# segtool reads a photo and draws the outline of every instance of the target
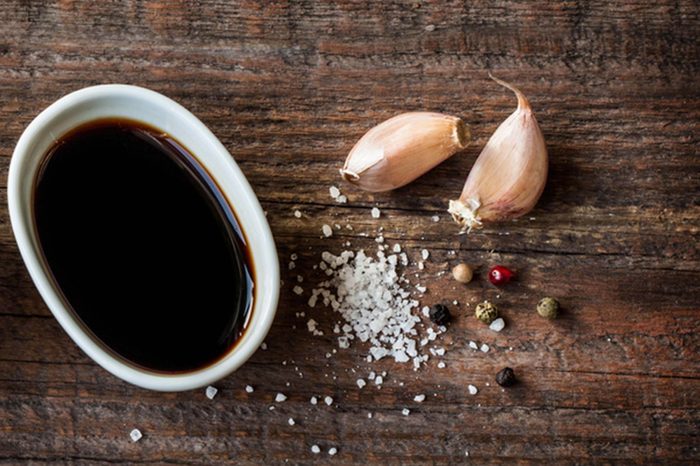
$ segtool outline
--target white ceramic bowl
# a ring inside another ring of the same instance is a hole
[[[14,151],[10,166],[8,184],[8,200],[11,223],[22,257],[37,288],[47,305],[63,328],[85,353],[112,374],[128,382],[148,389],[164,391],[180,391],[206,386],[226,376],[239,367],[253,354],[263,341],[274,319],[279,293],[279,274],[278,259],[272,235],[263,211],[251,187],[230,154],[204,124],[182,106],[161,94],[139,87],[124,85],[101,85],[76,91],[56,101],[33,120],[23,133]],[[168,374],[148,371],[114,355],[89,333],[84,330],[74,314],[63,301],[59,292],[49,277],[35,232],[32,199],[35,176],[43,157],[54,141],[77,126],[97,119],[117,117],[140,121],[167,133],[186,147],[208,171],[229,200],[235,200],[233,208],[243,231],[254,263],[254,301],[251,319],[243,336],[228,354],[212,365],[192,372]]]

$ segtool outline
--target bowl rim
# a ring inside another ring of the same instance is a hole
[[[198,388],[214,383],[239,368],[261,345],[271,326],[275,316],[279,297],[280,280],[279,263],[275,243],[264,212],[249,183],[231,155],[211,131],[194,115],[178,103],[159,93],[142,87],[122,84],[104,84],[84,88],[65,95],[47,107],[26,127],[15,147],[8,172],[7,199],[12,229],[23,260],[34,283],[44,301],[59,323],[72,339],[89,357],[115,376],[140,387],[160,391],[180,391]],[[106,118],[126,118],[142,122],[158,129],[162,129],[158,122],[149,121],[141,115],[125,116],[128,106],[111,111],[105,104],[114,99],[138,103],[166,113],[169,127],[180,125],[182,133],[166,131],[174,139],[188,147],[187,142],[179,138],[187,131],[189,138],[199,138],[197,142],[208,146],[207,160],[216,162],[219,170],[215,173],[202,158],[192,153],[209,172],[228,200],[236,199],[236,205],[232,205],[253,257],[254,291],[253,308],[248,326],[239,341],[221,358],[212,364],[193,371],[173,373],[163,373],[139,367],[116,355],[83,328],[83,324],[64,303],[60,292],[49,277],[39,250],[33,222],[31,195],[27,200],[27,183],[33,185],[38,163],[32,165],[31,158],[43,158],[45,152],[37,156],[37,144],[48,135],[54,139],[88,122]],[[63,134],[55,134],[50,131],[62,118],[70,118],[71,111],[75,120]],[[80,119],[79,115],[98,112],[104,111],[100,116]],[[248,206],[240,209],[243,202]]]

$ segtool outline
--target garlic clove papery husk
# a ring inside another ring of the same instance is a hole
[[[432,112],[410,112],[393,117],[370,129],[355,145],[350,152],[340,173],[344,179],[367,191],[376,192],[388,191],[406,185],[436,166],[467,145],[470,138],[469,129],[460,118]]]
[[[503,81],[491,76],[496,82],[513,91],[518,98],[518,107],[494,132],[479,155],[468,176],[459,200],[450,200],[448,211],[462,227],[462,232],[480,227],[482,223],[510,219],[521,216],[532,210],[542,193],[546,182],[548,167],[548,158],[544,138],[528,100],[518,89]]]

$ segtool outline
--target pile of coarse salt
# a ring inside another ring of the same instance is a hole
[[[339,334],[338,343],[340,348],[348,348],[352,339],[370,343],[368,362],[379,360],[385,357],[392,357],[396,362],[403,363],[412,361],[416,370],[430,357],[420,351],[423,342],[418,343],[418,332],[415,326],[422,320],[413,312],[420,304],[400,285],[409,281],[397,273],[399,263],[404,266],[408,265],[408,258],[404,252],[386,255],[381,246],[375,257],[366,255],[363,249],[357,252],[345,251],[336,256],[327,251],[322,253],[319,267],[329,278],[318,284],[308,301],[309,307],[315,307],[319,300],[340,314],[346,323],[335,324],[334,333]],[[440,328],[437,332],[429,331],[431,341],[446,329]]]

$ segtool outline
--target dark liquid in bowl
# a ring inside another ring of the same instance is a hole
[[[216,184],[192,155],[169,136],[142,124],[124,120],[106,120],[87,124],[62,137],[47,154],[35,183],[34,212],[38,237],[48,268],[70,307],[88,329],[112,351],[137,365],[160,371],[188,371],[209,365],[227,353],[242,335],[248,322],[253,296],[252,271],[244,238],[234,214]]]

